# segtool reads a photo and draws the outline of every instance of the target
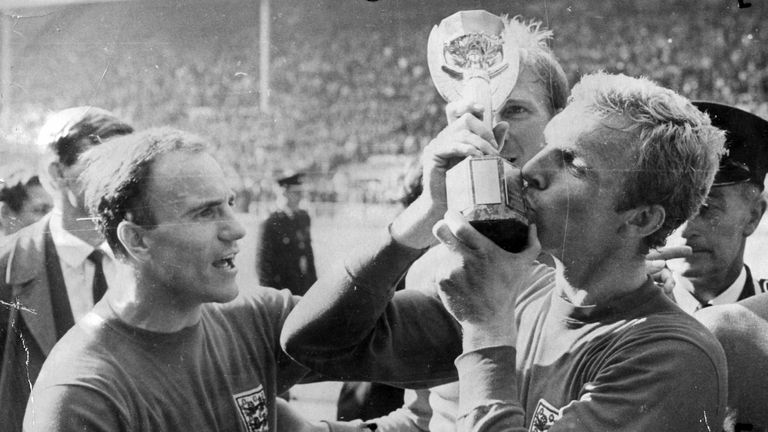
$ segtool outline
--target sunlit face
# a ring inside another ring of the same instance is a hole
[[[551,120],[545,131],[546,146],[523,167],[523,175],[528,184],[526,196],[531,212],[530,217],[537,226],[539,238],[543,249],[567,264],[583,260],[598,259],[612,252],[622,240],[617,234],[622,223],[621,215],[616,211],[623,174],[630,165],[629,147],[615,142],[616,137],[608,134],[597,118],[583,113],[583,109],[571,105]]]
[[[141,269],[159,289],[166,290],[167,294],[193,305],[208,302],[226,302],[234,298],[238,291],[235,281],[237,269],[233,261],[239,249],[236,241],[245,235],[244,227],[237,221],[234,209],[234,195],[218,163],[207,153],[172,152],[161,156],[154,162],[151,171],[152,175],[147,189],[148,201],[157,226],[144,232],[144,236],[151,258]]]
[[[746,185],[729,185],[713,187],[698,214],[679,228],[670,239],[670,244],[682,244],[690,246],[693,251],[693,255],[684,259],[669,260],[670,268],[690,280],[696,286],[700,284],[725,288],[733,282],[742,268],[745,241],[754,229],[750,224],[752,204],[742,195],[740,188]]]
[[[498,112],[495,120],[508,122],[509,126],[501,156],[513,162],[518,166],[522,166],[529,160],[542,148],[544,141],[544,130],[551,117],[548,94],[544,82],[539,79],[527,68],[523,68],[515,86],[504,106]]]

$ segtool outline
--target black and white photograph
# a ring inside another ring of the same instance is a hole
[[[763,0],[315,0],[0,0],[0,432],[223,431],[254,432],[556,432],[621,431],[768,432],[768,181],[768,4]]]

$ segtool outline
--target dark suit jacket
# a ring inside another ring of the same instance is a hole
[[[58,339],[73,323],[59,262],[48,230],[50,214],[39,221],[0,241],[0,300],[7,303],[16,303],[24,308],[0,305],[0,424],[4,431],[20,431],[27,399],[44,360]]]

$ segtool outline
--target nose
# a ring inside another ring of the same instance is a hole
[[[546,173],[543,163],[543,157],[541,152],[531,159],[522,167],[521,172],[524,181],[527,185],[527,187],[541,190],[546,189],[548,185]]]
[[[244,226],[241,224],[232,208],[227,208],[225,217],[222,220],[219,232],[219,236],[221,240],[230,242],[238,240],[244,237],[246,233]]]
[[[705,221],[700,216],[696,216],[686,221],[682,224],[678,230],[681,236],[685,239],[689,239],[700,234],[703,231],[707,229],[707,225]]]

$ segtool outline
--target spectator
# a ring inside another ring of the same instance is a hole
[[[50,196],[41,185],[38,176],[33,169],[25,164],[16,163],[3,167],[0,176],[1,181],[0,186],[0,229],[4,235],[11,235],[20,229],[33,223],[40,219],[50,211],[52,204]]]
[[[532,223],[528,248],[520,254],[506,253],[474,230],[458,213],[448,213],[444,221],[444,171],[458,158],[477,153],[497,154],[488,139],[457,151],[464,135],[432,141],[425,152],[424,193],[390,225],[387,236],[372,249],[349,260],[344,269],[321,280],[308,292],[286,322],[281,342],[291,356],[327,376],[361,376],[400,384],[423,385],[456,377],[455,360],[460,384],[459,430],[655,430],[709,431],[724,418],[726,392],[725,357],[717,341],[700,323],[674,305],[647,276],[643,257],[701,205],[712,182],[725,138],[688,100],[647,80],[597,73],[586,77],[572,90],[571,103],[546,126],[546,146],[522,168]],[[432,232],[449,250],[435,276],[440,294],[392,293],[392,287],[412,261],[432,242]],[[555,260],[555,270],[534,261],[539,252],[539,243]]]
[[[0,309],[0,360],[0,423],[9,431],[19,431],[31,386],[36,380],[42,364],[54,345],[72,325],[88,312],[117,277],[111,251],[97,231],[84,206],[81,186],[78,177],[82,169],[79,158],[84,151],[114,136],[132,133],[132,127],[105,110],[94,107],[75,107],[52,114],[39,132],[38,143],[42,151],[41,183],[53,198],[53,210],[39,221],[17,232],[14,236],[5,239],[0,247],[0,274],[6,275],[0,282],[0,300],[5,302]]]

